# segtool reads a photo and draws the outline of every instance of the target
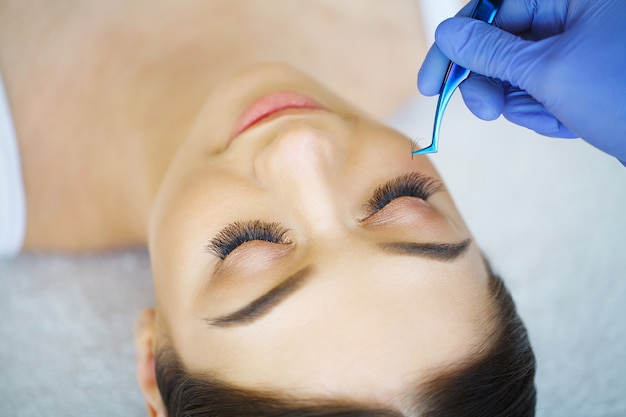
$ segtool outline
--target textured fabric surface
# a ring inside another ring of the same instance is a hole
[[[59,256],[27,254],[10,261],[0,261],[0,314],[3,318],[0,327],[0,416],[26,417],[35,416],[145,416],[142,399],[134,375],[133,323],[139,311],[153,303],[148,257],[144,252],[125,253],[87,256]]]
[[[538,417],[621,417],[626,415],[626,260],[626,169],[618,162],[580,141],[546,139],[500,120],[489,123],[474,119],[456,96],[444,119],[439,154],[432,156],[476,238],[510,288],[527,325],[538,360]],[[133,321],[139,311],[153,303],[148,257],[145,251],[85,256],[62,256],[27,254],[0,264],[0,415],[16,417],[37,416],[145,416],[143,403],[135,381],[132,336]],[[430,138],[435,100],[419,98],[396,116],[393,124],[413,137]]]

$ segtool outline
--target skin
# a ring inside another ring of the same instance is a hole
[[[0,0],[0,64],[19,140],[28,205],[27,250],[102,250],[149,244],[158,306],[141,314],[136,335],[138,378],[150,415],[164,415],[154,376],[154,352],[169,337],[189,370],[213,374],[243,387],[268,389],[309,398],[340,397],[404,408],[408,387],[441,368],[458,362],[479,348],[489,330],[490,305],[487,290],[487,273],[475,242],[453,263],[391,254],[378,247],[384,242],[457,243],[472,237],[445,190],[423,201],[413,197],[399,198],[368,221],[364,206],[379,185],[403,173],[416,172],[440,178],[426,157],[411,159],[408,139],[374,121],[414,94],[415,72],[425,51],[415,2],[399,0],[384,9],[361,0],[305,2],[307,10],[277,0],[272,8],[215,0],[104,2],[97,0],[38,2]],[[251,101],[268,93],[288,90],[306,94],[323,104],[329,111],[296,111],[251,128],[227,146],[234,120]],[[289,244],[248,242],[221,262],[206,249],[211,238],[228,223],[256,219],[279,222],[287,228]],[[227,327],[212,326],[209,321],[242,307],[304,267],[312,272],[298,290],[253,324]],[[365,114],[325,89],[323,84],[366,109]],[[293,66],[256,64],[268,61],[288,62]],[[322,83],[314,82],[295,69],[305,70]]]
[[[472,237],[446,191],[436,192],[426,201],[413,197],[399,197],[368,220],[364,206],[377,186],[405,172],[418,172],[440,178],[427,157],[410,158],[410,140],[365,116],[296,70],[280,65],[265,65],[234,73],[210,95],[195,125],[166,173],[150,222],[149,242],[157,301],[156,312],[145,312],[138,336],[139,378],[151,413],[163,413],[152,371],[154,352],[168,337],[190,371],[210,374],[245,388],[260,388],[305,398],[338,397],[403,409],[409,388],[441,367],[451,366],[477,350],[485,339],[492,311],[487,288],[487,273],[478,247],[473,242],[464,254],[450,262],[387,253],[377,245],[385,242],[456,243]],[[310,96],[330,110],[296,110],[254,125],[229,143],[230,132],[238,115],[254,100],[275,91],[293,91]],[[222,262],[207,250],[209,240],[229,223],[257,219],[279,223],[288,228],[288,244],[251,241],[239,247]],[[227,327],[211,326],[210,320],[237,310],[302,268],[311,267],[311,274],[300,288],[272,310],[252,323]]]
[[[242,68],[262,62],[285,62],[304,71],[343,96],[347,97],[373,116],[381,119],[415,94],[415,73],[426,50],[417,3],[413,0],[389,0],[383,8],[378,1],[348,0],[272,0],[268,3],[251,0],[111,0],[58,0],[42,2],[30,0],[0,0],[0,65],[19,142],[27,197],[28,220],[25,249],[75,251],[116,249],[146,244],[148,217],[164,173],[209,94],[222,79]]]

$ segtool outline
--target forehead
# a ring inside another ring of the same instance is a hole
[[[452,265],[403,261],[374,255],[354,257],[339,256],[317,266],[310,282],[266,318],[250,325],[236,328],[210,329],[200,323],[174,335],[174,342],[185,363],[191,370],[209,373],[238,386],[283,392],[303,397],[341,396],[362,401],[377,401],[388,403],[394,398],[402,398],[404,392],[432,370],[463,359],[482,343],[486,331],[490,308],[486,273],[474,244],[462,261]]]

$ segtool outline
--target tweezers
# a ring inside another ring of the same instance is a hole
[[[412,155],[435,153],[438,151],[438,141],[441,124],[444,112],[454,92],[458,87],[469,75],[470,71],[451,61],[449,62],[440,90],[439,97],[436,109],[432,139],[431,144],[427,147],[418,150],[412,151]],[[492,23],[503,1],[504,0],[479,0],[475,6],[470,16],[472,18],[486,22],[490,24]]]

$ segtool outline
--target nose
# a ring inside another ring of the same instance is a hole
[[[337,230],[337,223],[342,221],[341,178],[341,168],[343,159],[343,150],[335,134],[309,126],[292,126],[280,132],[272,142],[258,154],[255,163],[255,170],[260,181],[290,207],[295,208],[297,215],[311,226],[313,232],[322,232],[332,229]]]

